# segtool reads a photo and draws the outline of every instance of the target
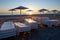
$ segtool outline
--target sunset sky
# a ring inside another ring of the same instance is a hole
[[[20,6],[24,6],[36,11],[37,10],[44,8],[47,9],[51,10],[54,9],[60,10],[60,0],[0,0],[0,12],[8,12],[9,9],[14,8]]]

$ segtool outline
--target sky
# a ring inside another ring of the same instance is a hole
[[[34,11],[45,8],[46,9],[51,10],[55,9],[60,10],[60,0],[0,0],[0,12],[8,12],[8,10],[19,6],[23,6],[27,7],[32,10],[36,10]]]

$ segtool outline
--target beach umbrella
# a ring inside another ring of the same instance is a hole
[[[27,10],[30,11],[34,11],[32,10]]]
[[[57,10],[52,10],[53,13],[57,13],[59,11]]]
[[[18,6],[20,7],[16,7],[15,9],[19,9],[20,10],[20,14],[21,14],[21,10],[27,9],[29,8],[22,6]]]
[[[52,11],[54,15],[53,15],[55,18],[56,14],[57,12],[58,14],[58,10],[50,10]]]
[[[12,12],[12,16],[13,15],[13,11],[17,11],[14,9],[13,9],[8,10]]]
[[[50,12],[46,9],[40,9],[39,12],[43,12],[43,14],[45,10],[46,11]]]
[[[29,13],[29,18],[33,19],[31,18],[33,18],[32,15],[33,10],[27,10]]]
[[[26,10],[31,14],[32,14],[33,10]]]
[[[60,11],[57,12],[60,14]]]

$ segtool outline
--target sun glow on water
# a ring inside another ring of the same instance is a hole
[[[29,15],[32,15],[33,13],[34,12],[29,12]]]

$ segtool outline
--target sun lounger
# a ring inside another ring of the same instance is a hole
[[[46,20],[42,21],[42,23],[48,25],[48,27],[52,27],[52,25],[54,25],[58,26],[58,25],[60,22],[59,20]]]
[[[31,30],[31,27],[30,26],[19,22],[15,22],[14,25],[15,23],[16,29],[20,32],[26,32]]]
[[[13,22],[4,22],[0,29],[0,39],[9,37],[17,35],[16,34],[16,30],[14,26]]]
[[[38,29],[38,23],[35,21],[31,19],[25,19],[25,24],[32,26],[31,27],[31,29]]]
[[[50,20],[49,19],[48,17],[41,17],[39,18],[34,18],[36,19],[33,19],[39,23],[46,20]]]

